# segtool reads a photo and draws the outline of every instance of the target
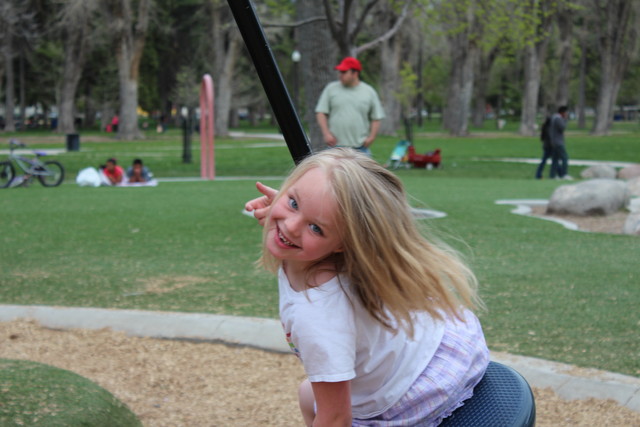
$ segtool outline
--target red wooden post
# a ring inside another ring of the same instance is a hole
[[[214,146],[214,88],[212,79],[209,74],[204,74],[200,92],[200,130],[201,152],[201,178],[211,180],[215,179]]]

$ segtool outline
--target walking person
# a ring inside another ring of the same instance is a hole
[[[552,116],[549,133],[552,150],[552,155],[551,178],[556,178],[561,179],[572,180],[573,178],[568,175],[568,156],[565,145],[564,132],[567,126],[568,114],[568,109],[565,105],[558,108],[558,112]]]
[[[264,195],[245,204],[264,228],[262,264],[278,276],[280,317],[288,345],[301,361],[307,374],[298,391],[300,409],[306,425],[375,426],[435,426],[471,397],[489,362],[489,354],[480,323],[471,310],[481,304],[477,294],[477,281],[471,270],[450,247],[421,233],[412,214],[402,182],[394,175],[369,157],[346,147],[322,151],[303,160],[286,180],[279,192],[258,183],[257,188]]]
[[[385,117],[382,105],[375,89],[360,79],[362,68],[360,61],[352,57],[346,57],[335,68],[339,73],[339,80],[329,83],[322,92],[315,109],[317,122],[321,130],[325,143],[330,147],[349,147],[371,155],[370,148],[376,137],[380,127],[380,121]]]
[[[536,179],[542,179],[543,172],[545,167],[548,160],[552,158],[553,154],[553,148],[551,142],[550,128],[551,124],[551,116],[547,116],[543,124],[541,129],[541,133],[540,137],[542,144],[543,153],[541,161],[537,168],[535,175]],[[550,176],[551,178],[555,177],[555,173],[553,169],[553,163],[550,172]]]

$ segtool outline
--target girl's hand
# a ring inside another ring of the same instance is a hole
[[[258,221],[260,225],[264,226],[265,221],[271,204],[278,193],[278,191],[259,182],[256,182],[256,187],[263,196],[257,198],[249,201],[245,205],[245,209],[250,212],[254,212],[254,216]]]

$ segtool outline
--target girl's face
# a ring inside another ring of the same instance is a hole
[[[272,205],[266,241],[266,248],[276,258],[287,262],[287,266],[294,266],[303,268],[316,261],[321,260],[334,253],[342,251],[342,244],[338,231],[338,223],[336,219],[337,205],[325,172],[317,167],[308,171],[303,175]]]

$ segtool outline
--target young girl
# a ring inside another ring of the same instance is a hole
[[[349,149],[331,149],[311,156],[301,162],[284,183],[280,192],[258,183],[258,190],[265,195],[245,204],[264,227],[262,264],[278,275],[281,319],[289,346],[302,362],[308,377],[299,387],[299,403],[306,424],[316,426],[435,426],[472,395],[473,388],[480,381],[489,362],[488,352],[479,322],[470,310],[478,305],[475,276],[452,250],[441,244],[437,245],[422,237],[413,219],[402,184],[397,177],[366,156]]]

